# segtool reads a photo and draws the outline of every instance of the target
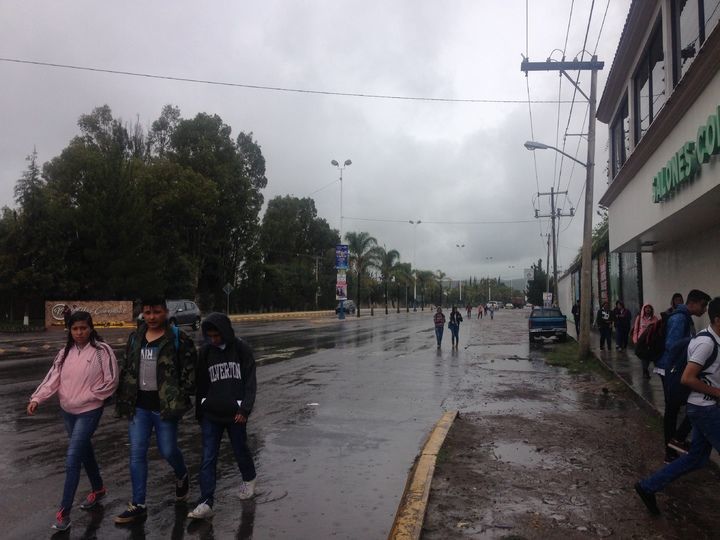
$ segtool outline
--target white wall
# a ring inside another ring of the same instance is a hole
[[[644,302],[652,304],[657,312],[668,308],[673,293],[680,292],[685,299],[690,289],[701,289],[713,297],[720,296],[720,226],[702,229],[702,224],[698,224],[698,234],[675,243],[665,249],[651,253],[642,253],[643,296]],[[700,320],[696,320],[696,327],[700,329],[708,324],[707,315]]]
[[[567,316],[570,321],[572,320],[571,311],[573,303],[573,295],[571,274],[567,274],[563,277],[558,279],[558,304],[563,314]]]

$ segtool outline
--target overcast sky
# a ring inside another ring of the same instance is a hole
[[[338,178],[330,160],[354,162],[344,173],[344,230],[367,230],[388,248],[399,249],[403,260],[413,262],[414,234],[408,220],[423,220],[417,228],[416,266],[442,270],[455,279],[479,276],[521,277],[522,269],[546,254],[543,237],[549,227],[547,220],[533,220],[534,206],[543,214],[549,212],[549,197],[533,203],[537,188],[532,155],[522,144],[531,137],[528,103],[502,104],[425,102],[295,94],[177,82],[0,62],[0,205],[13,205],[13,187],[26,165],[24,157],[36,147],[42,163],[57,155],[77,132],[77,117],[107,103],[116,117],[151,124],[165,103],[175,104],[188,119],[199,112],[217,113],[234,131],[253,132],[267,160],[266,201],[277,195],[307,196]],[[527,99],[525,75],[519,69],[526,47],[525,0],[383,1],[156,1],[2,1],[0,23],[0,57],[229,82],[341,92],[468,99]],[[529,15],[529,53],[531,60],[545,60],[555,48],[563,51],[571,0],[531,0]],[[596,54],[607,63],[599,78],[601,94],[627,13],[629,0],[611,1]],[[558,258],[563,269],[574,259],[582,239],[582,214],[562,219]],[[557,104],[533,104],[535,139],[554,145],[558,126]],[[592,1],[575,0],[566,53],[570,59],[581,51]],[[585,171],[566,162],[558,183],[570,196],[558,200],[566,213],[580,201]],[[340,229],[339,182],[313,194],[320,215]],[[532,99],[558,99],[558,73],[530,73],[530,92]],[[595,202],[606,188],[607,126],[598,123]],[[558,178],[554,151],[537,151],[539,191],[548,191]],[[608,1],[596,1],[586,49],[593,52]],[[583,101],[576,102],[568,133],[579,133],[587,107]],[[571,106],[562,103],[559,112],[559,142],[561,146]],[[443,224],[431,222],[526,221],[506,224]],[[579,137],[570,136],[565,150],[575,155]],[[562,82],[562,99],[572,99],[572,85]],[[585,161],[585,143],[581,143],[579,157]],[[587,92],[590,77],[580,78]],[[354,218],[403,222],[359,221]]]

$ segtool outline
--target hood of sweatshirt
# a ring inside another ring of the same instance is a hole
[[[223,339],[223,343],[227,345],[233,343],[235,339],[235,334],[231,322],[227,316],[222,313],[214,312],[207,315],[203,320],[201,326],[203,337],[207,342],[207,338],[206,334],[207,330],[214,327],[219,331]]]

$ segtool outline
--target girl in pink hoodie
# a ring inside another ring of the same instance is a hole
[[[66,475],[62,500],[52,527],[57,530],[67,530],[70,526],[70,512],[79,482],[81,465],[85,468],[91,484],[92,490],[80,508],[91,509],[106,493],[94,453],[91,441],[103,412],[104,400],[112,396],[118,384],[118,373],[117,360],[111,347],[104,343],[94,329],[91,314],[78,310],[70,316],[67,345],[58,352],[48,373],[31,397],[27,409],[28,415],[34,415],[39,405],[57,393],[59,398],[63,420],[70,440],[66,458]]]
[[[637,315],[633,324],[632,333],[631,337],[634,344],[637,344],[638,340],[648,326],[658,321],[658,319],[655,315],[653,306],[650,304],[644,304],[640,313]],[[649,371],[649,359],[643,359],[642,362],[643,376],[646,380],[651,378]]]

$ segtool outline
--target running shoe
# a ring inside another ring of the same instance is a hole
[[[242,500],[247,500],[253,498],[255,494],[255,490],[256,478],[248,482],[243,481],[240,487],[239,498]]]
[[[114,518],[114,522],[118,524],[122,524],[131,523],[139,519],[146,517],[147,513],[146,505],[135,504],[133,503],[129,503],[126,510],[122,513]]]
[[[92,491],[88,494],[85,500],[79,507],[84,510],[88,510],[96,506],[102,498],[104,498],[107,492],[104,486],[98,490]]]
[[[188,513],[187,517],[193,519],[208,519],[214,516],[214,513],[212,507],[207,500],[198,504],[192,511]]]
[[[51,526],[51,528],[58,531],[65,531],[69,529],[71,525],[71,522],[69,516],[69,512],[66,512],[64,508],[60,508],[56,514],[55,518],[55,522]]]

